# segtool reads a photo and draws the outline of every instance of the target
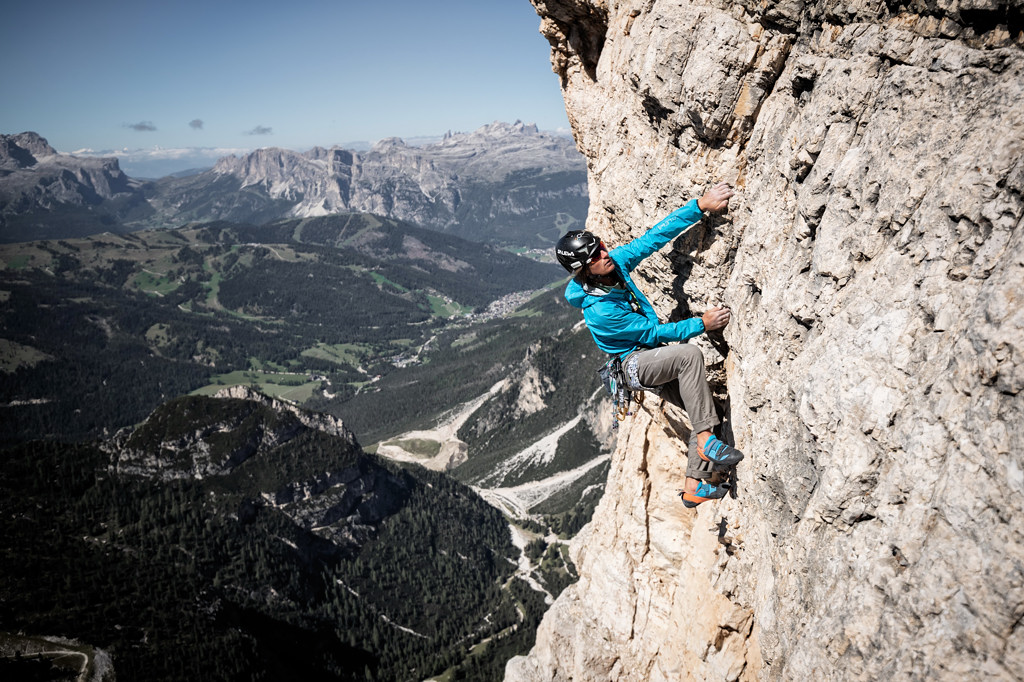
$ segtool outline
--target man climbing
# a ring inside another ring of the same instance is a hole
[[[698,199],[689,201],[635,240],[609,251],[601,240],[588,231],[572,231],[563,236],[556,246],[556,258],[573,276],[564,295],[570,304],[583,310],[585,321],[598,347],[611,356],[620,358],[627,384],[630,389],[656,391],[664,399],[684,409],[689,417],[693,428],[684,489],[681,493],[684,505],[692,508],[705,501],[724,497],[729,489],[726,484],[712,485],[708,480],[713,470],[728,469],[743,459],[743,453],[719,440],[711,431],[719,422],[706,377],[703,355],[698,347],[687,343],[664,345],[670,342],[683,342],[704,332],[725,328],[732,314],[727,308],[715,307],[698,317],[671,323],[661,323],[652,305],[631,279],[630,274],[640,262],[663,247],[699,220],[706,213],[723,211],[735,192],[725,183],[718,183]]]

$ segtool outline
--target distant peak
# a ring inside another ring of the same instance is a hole
[[[535,123],[525,124],[520,120],[517,119],[514,123],[509,123],[498,121],[483,126],[474,132],[479,134],[492,135],[523,134],[538,134],[539,130]]]
[[[517,121],[513,124],[513,128],[518,132],[528,134],[539,134],[539,127],[534,123],[527,124],[517,119]]]
[[[390,147],[405,147],[407,146],[404,140],[399,137],[389,137],[379,140],[373,147],[374,150],[384,149]]]
[[[56,155],[58,151],[51,147],[46,139],[34,132],[27,131],[14,135],[8,136],[19,146],[37,155]]]
[[[18,134],[8,135],[0,135],[0,166],[6,167],[25,168],[36,165],[38,158],[57,155],[57,151],[49,145],[46,139],[34,132],[23,132]]]
[[[279,156],[288,154],[291,155],[297,155],[298,153],[292,150],[286,149],[279,147],[262,147],[255,150],[254,154],[262,156]]]

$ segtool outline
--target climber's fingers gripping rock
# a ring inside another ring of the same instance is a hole
[[[729,200],[734,194],[733,190],[725,181],[717,184],[707,191],[698,201],[698,208],[704,212],[719,212],[727,208]]]
[[[718,307],[714,307],[705,312],[701,318],[703,322],[706,331],[711,331],[723,328],[731,321],[731,312],[728,308]]]

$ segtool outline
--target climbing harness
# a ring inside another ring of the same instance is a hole
[[[638,406],[643,404],[644,392],[638,382],[627,376],[619,356],[615,356],[610,359],[598,370],[601,380],[612,399],[615,411],[616,419],[613,423],[613,428],[618,428],[618,422],[624,421],[626,417],[634,413],[630,411],[631,403],[635,402]]]

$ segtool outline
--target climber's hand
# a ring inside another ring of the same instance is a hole
[[[733,190],[725,181],[717,184],[706,192],[703,196],[698,199],[698,206],[702,212],[718,212],[724,210],[728,207],[728,201],[734,194]]]
[[[731,311],[727,308],[715,307],[703,313],[702,320],[706,331],[712,331],[724,328],[730,322],[731,316]]]

